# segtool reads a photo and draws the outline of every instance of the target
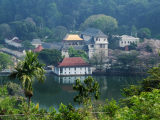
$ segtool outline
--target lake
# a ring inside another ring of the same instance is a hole
[[[33,96],[31,99],[32,102],[36,104],[39,102],[39,107],[42,108],[49,110],[49,107],[52,106],[57,110],[59,109],[59,105],[62,103],[66,105],[68,105],[70,102],[77,110],[80,106],[77,102],[76,105],[73,101],[74,96],[78,94],[79,93],[75,91],[71,88],[73,88],[73,84],[75,84],[75,80],[78,78],[82,81],[89,76],[77,76],[59,77],[54,75],[48,74],[46,74],[46,80],[44,84],[39,84],[38,81],[35,81],[34,85],[33,83]],[[136,81],[141,80],[142,80],[143,77],[141,75],[140,77],[136,76],[103,76],[105,75],[98,76],[94,76],[93,74],[92,78],[99,83],[100,87],[100,91],[101,95],[100,96],[100,100],[104,100],[103,101],[107,99],[111,100],[111,98],[118,101],[118,99],[122,98],[122,97],[120,89],[126,87],[131,84],[137,84],[138,82]],[[0,82],[1,86],[6,81],[8,81],[6,75],[4,77],[3,74],[0,78]],[[19,83],[17,79],[15,82],[18,83]]]

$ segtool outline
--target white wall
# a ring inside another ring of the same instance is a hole
[[[92,74],[92,67],[73,67],[63,68],[59,68],[55,67],[54,69],[54,73],[58,75],[79,75]],[[61,71],[63,72],[60,72]]]
[[[42,45],[40,44],[34,44],[30,43],[33,45],[37,48],[39,45]]]
[[[66,56],[64,57],[69,57],[68,50],[62,50],[61,52],[63,57],[64,54]]]
[[[123,35],[120,41],[119,39],[119,47],[124,47],[131,44],[129,43],[131,42],[135,42],[139,43],[139,38],[135,38],[131,36],[126,36],[125,34],[123,38]]]
[[[106,38],[98,38],[94,37],[95,44],[103,44],[107,43],[108,45],[108,39]]]

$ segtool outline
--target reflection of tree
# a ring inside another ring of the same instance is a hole
[[[38,82],[35,82],[33,85],[33,89],[41,93],[42,94],[48,94],[53,95],[58,94],[61,90],[61,88],[55,83],[54,83],[52,79],[54,78],[52,76],[48,76],[46,82],[45,80],[44,84],[38,84]]]

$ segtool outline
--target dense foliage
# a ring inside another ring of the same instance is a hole
[[[87,60],[88,59],[88,55],[86,54],[84,50],[76,50],[72,47],[71,47],[68,49],[69,57],[80,57],[84,59],[85,60],[86,59]]]
[[[153,37],[159,37],[159,31],[160,33],[159,25],[159,21],[160,17],[156,15],[160,14],[160,7],[159,9],[160,1],[158,0],[101,0],[75,0],[77,1],[71,0],[34,0],[36,1],[28,0],[0,0],[0,29],[1,33],[0,34],[5,36],[11,33],[15,33],[16,35],[22,39],[26,39],[35,32],[34,35],[35,36],[42,38],[46,35],[52,38],[51,32],[52,34],[57,26],[62,26],[67,29],[72,31],[77,30],[83,26],[80,24],[84,23],[89,18],[93,16],[100,15],[104,15],[112,17],[116,19],[113,21],[118,21],[119,30],[124,34],[129,34],[136,31],[133,31],[133,25],[138,31],[142,28],[148,28],[151,32]],[[102,28],[106,26],[104,22],[106,23],[104,19],[107,17],[102,17],[97,19],[93,25],[93,27]],[[110,28],[106,27],[106,35]],[[99,23],[102,23],[100,27]]]
[[[39,52],[38,58],[43,61],[46,65],[51,65],[56,64],[56,63],[61,61],[62,59],[61,51],[54,49],[49,50],[51,49],[43,49],[43,50]]]
[[[14,66],[14,62],[12,61],[12,57],[9,55],[5,53],[0,53],[0,71],[8,68],[12,66]]]

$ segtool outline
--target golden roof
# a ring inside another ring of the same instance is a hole
[[[69,40],[67,41],[76,40],[84,40],[78,36],[79,35],[73,34],[67,34],[63,40]]]

